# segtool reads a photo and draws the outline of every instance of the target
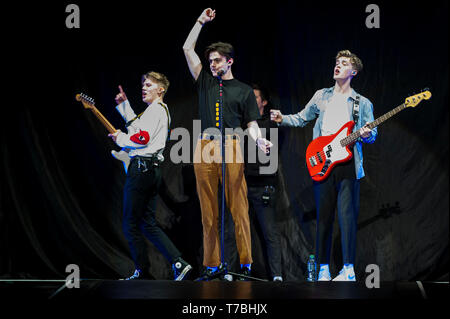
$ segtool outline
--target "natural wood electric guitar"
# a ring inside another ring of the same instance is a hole
[[[349,121],[340,128],[335,134],[327,136],[322,136],[315,139],[310,143],[306,151],[306,162],[310,175],[314,181],[320,182],[326,179],[337,164],[349,161],[353,155],[350,148],[357,140],[361,135],[359,130],[351,133],[355,124],[354,121]],[[430,91],[426,90],[418,94],[406,98],[404,103],[387,113],[381,116],[367,125],[371,130],[394,115],[408,107],[414,107],[419,104],[422,100],[426,100],[430,99],[431,95]]]
[[[86,109],[90,109],[93,113],[107,129],[109,133],[115,133],[117,130],[113,126],[100,112],[95,106],[94,100],[88,96],[84,94],[76,94],[76,100],[82,103]],[[123,149],[118,152],[114,150],[111,151],[112,156],[117,159],[123,162],[124,168],[126,173],[130,162],[130,158],[128,153],[129,152]]]

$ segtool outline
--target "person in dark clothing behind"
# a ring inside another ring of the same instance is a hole
[[[256,162],[246,157],[245,169],[245,173],[248,189],[248,196],[251,218],[254,222],[256,216],[264,238],[271,277],[272,281],[282,281],[281,258],[280,235],[275,223],[276,205],[277,171],[268,175],[260,171],[261,167],[267,165],[258,160],[267,155],[260,153],[256,158]],[[257,120],[258,125],[262,130],[266,129],[265,136],[270,140],[274,137],[270,135],[270,128],[277,128],[277,124],[270,119],[270,98],[267,89],[253,83],[252,87],[255,94],[258,107],[261,118]],[[276,138],[273,143],[277,143]]]

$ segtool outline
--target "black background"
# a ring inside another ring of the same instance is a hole
[[[197,52],[203,59],[203,50],[210,43],[220,41],[231,42],[237,51],[232,73],[244,83],[258,82],[269,88],[276,106],[286,115],[300,111],[317,89],[333,86],[332,74],[336,52],[345,48],[357,53],[365,67],[351,85],[374,103],[374,117],[380,116],[402,103],[406,97],[428,86],[433,94],[432,99],[400,113],[379,127],[376,144],[363,146],[366,177],[362,180],[356,267],[357,277],[365,277],[365,265],[378,264],[382,280],[448,280],[448,212],[448,1],[430,1],[419,7],[408,1],[379,1],[381,28],[366,28],[366,6],[371,2],[357,1],[308,3],[279,1],[269,3],[228,1],[180,2],[141,2],[77,1],[81,11],[81,29],[68,29],[65,25],[67,1],[58,4],[20,3],[6,11],[5,44],[1,145],[0,275],[4,277],[64,278],[66,264],[78,264],[83,278],[119,278],[130,274],[134,268],[121,229],[122,189],[125,178],[121,164],[110,156],[110,149],[117,149],[98,120],[75,99],[75,94],[83,92],[95,98],[97,107],[116,128],[124,129],[122,119],[114,108],[118,85],[122,84],[137,114],[146,107],[140,100],[140,78],[143,73],[153,70],[166,74],[171,82],[165,101],[170,107],[173,127],[192,129],[192,119],[198,119],[195,89],[181,48],[197,17],[207,6],[218,10],[216,19],[204,27],[197,43]],[[311,183],[304,161],[304,152],[312,137],[312,124],[305,128],[280,129],[280,182],[277,224],[281,232],[284,280],[304,280],[306,257],[314,250],[315,210]],[[163,173],[165,185],[160,194],[157,219],[197,273],[202,269],[202,227],[192,164],[172,164],[168,156],[173,140],[166,147]],[[252,225],[254,276],[268,278],[263,244],[257,225]],[[151,270],[155,279],[171,279],[170,264],[150,245]],[[236,266],[236,252],[230,219],[227,214],[227,251],[232,268]],[[341,267],[338,228],[335,224],[332,275]]]

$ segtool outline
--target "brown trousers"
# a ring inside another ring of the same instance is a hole
[[[196,177],[197,192],[199,197],[202,215],[204,255],[203,266],[215,267],[220,265],[219,215],[220,211],[218,205],[218,188],[219,182],[222,183],[222,167],[220,141],[199,139],[196,148],[194,155],[194,169]],[[241,264],[252,264],[250,225],[248,211],[247,186],[244,175],[244,165],[239,140],[227,139],[225,145],[225,153],[226,165],[225,176],[226,185],[225,189],[226,203],[231,212],[235,227],[235,234],[236,242]]]

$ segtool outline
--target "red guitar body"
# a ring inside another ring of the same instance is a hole
[[[332,135],[319,137],[313,140],[308,146],[306,152],[306,162],[311,178],[315,181],[320,182],[326,179],[330,174],[332,170],[337,164],[349,161],[353,156],[352,152],[349,148],[349,146],[343,146],[340,141],[351,133],[355,124],[353,121],[349,121],[340,128],[339,131]]]

